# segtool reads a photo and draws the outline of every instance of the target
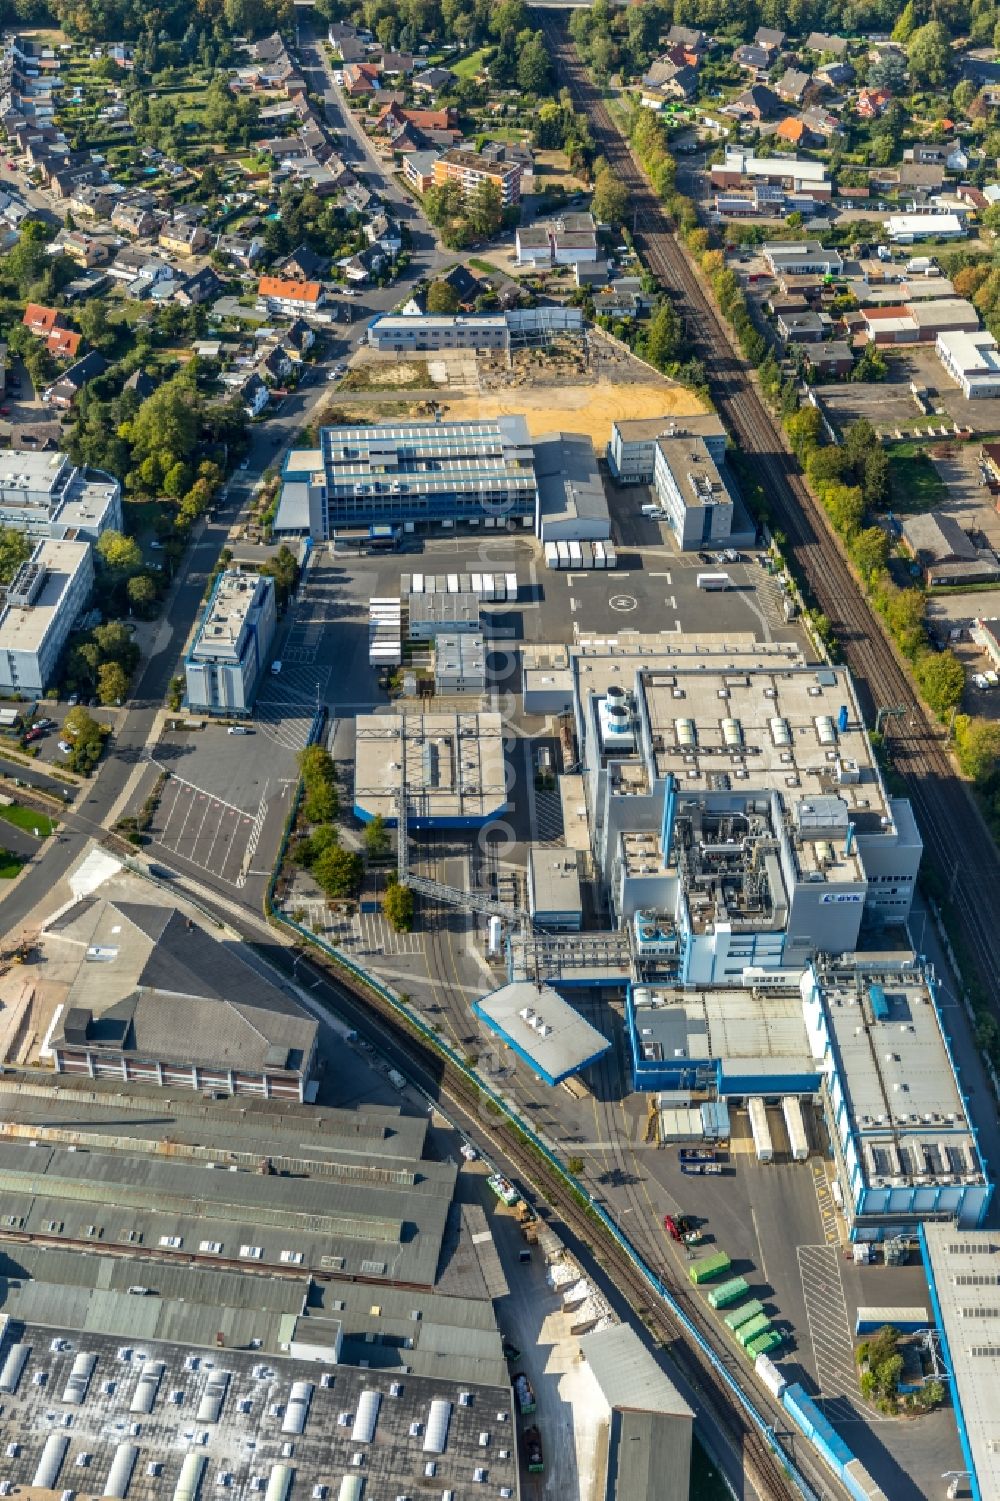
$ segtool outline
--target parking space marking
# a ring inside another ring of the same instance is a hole
[[[205,791],[188,780],[171,775],[151,831],[154,844],[232,885],[237,884],[231,869],[234,854],[242,867],[242,845],[238,836],[254,827],[255,819],[234,805]],[[164,807],[168,789],[174,794],[168,808]]]
[[[397,933],[380,913],[359,913],[354,914],[354,929],[360,949],[387,955],[422,955],[424,951],[423,937],[417,933]]]
[[[825,1239],[828,1245],[838,1245],[841,1239],[837,1214],[824,1164],[813,1162],[811,1170]]]
[[[808,1329],[813,1349],[817,1379],[823,1398],[854,1397],[858,1391],[851,1336],[838,1252],[830,1246],[798,1246],[796,1251],[803,1291]]]

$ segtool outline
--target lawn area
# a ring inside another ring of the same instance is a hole
[[[458,62],[448,64],[451,72],[459,79],[472,79],[481,71],[486,53],[484,49],[480,49]]]
[[[0,803],[0,818],[32,834],[37,828],[41,837],[48,837],[53,831],[53,821],[48,815],[41,813],[17,803],[6,805]]]
[[[12,852],[0,848],[0,880],[14,878],[19,874],[24,862],[20,861]]]
[[[918,513],[931,510],[942,503],[948,493],[925,448],[915,443],[894,444],[888,451],[890,469],[892,509],[907,513]]]

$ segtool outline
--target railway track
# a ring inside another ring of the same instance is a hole
[[[635,218],[635,241],[646,264],[678,301],[690,342],[705,364],[710,388],[720,413],[773,506],[775,518],[814,597],[831,622],[871,722],[879,707],[906,707],[906,717],[891,722],[893,763],[905,782],[925,846],[949,892],[969,956],[995,1015],[1000,1019],[1000,927],[995,918],[995,894],[1000,888],[1000,854],[965,785],[956,773],[943,732],[922,705],[877,615],[864,597],[822,509],[810,493],[776,423],[754,386],[747,363],[735,352],[723,324],[639,164],[558,21],[543,11],[535,16],[546,37],[551,56],[577,107],[588,117],[597,148],[630,192]]]
[[[367,1035],[431,1097],[447,1096],[480,1131],[488,1156],[501,1153],[520,1181],[551,1206],[569,1232],[593,1251],[605,1275],[660,1342],[671,1349],[671,1353],[701,1403],[703,1417],[765,1501],[789,1501],[801,1495],[773,1450],[751,1421],[724,1380],[699,1347],[686,1338],[686,1331],[621,1245],[609,1235],[598,1231],[595,1221],[566,1184],[553,1173],[541,1173],[539,1157],[522,1136],[495,1117],[483,1124],[481,1095],[475,1084],[438,1052],[428,1040],[406,1026],[390,1003],[312,951],[309,960],[336,998],[338,1011],[355,1025],[361,1035]],[[656,1272],[707,1341],[715,1346],[713,1331],[696,1300],[661,1266]],[[824,1471],[815,1476],[813,1498],[840,1494]],[[787,1429],[787,1415],[757,1399],[773,1428]],[[736,1357],[720,1351],[725,1364],[736,1367]]]

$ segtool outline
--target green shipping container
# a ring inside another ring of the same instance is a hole
[[[742,1277],[735,1277],[718,1286],[711,1289],[708,1295],[708,1303],[716,1310],[735,1302],[747,1294],[749,1290],[748,1285]]]
[[[745,1348],[745,1353],[753,1362],[759,1354],[765,1353],[781,1345],[783,1341],[783,1337],[779,1331],[771,1329],[752,1340]]]
[[[745,1350],[753,1340],[770,1329],[770,1322],[765,1314],[760,1314],[740,1327],[736,1332],[736,1339]]]
[[[689,1268],[691,1280],[695,1285],[699,1285],[720,1275],[729,1269],[731,1263],[727,1253],[720,1251],[707,1256],[696,1259]]]
[[[752,1300],[725,1316],[724,1323],[734,1333],[745,1323],[763,1313],[763,1305],[757,1300]]]

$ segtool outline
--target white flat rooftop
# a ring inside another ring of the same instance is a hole
[[[514,981],[485,996],[474,1004],[474,1011],[549,1083],[555,1083],[594,1061],[610,1048],[611,1043],[551,987],[527,981]]]
[[[877,1179],[915,1181],[981,1178],[980,1164],[973,1135],[931,994],[918,970],[911,975],[863,976],[860,991],[852,973],[842,985],[836,973],[820,977],[820,985],[845,1101],[859,1147],[862,1170],[869,1188]],[[881,1020],[871,998],[871,986],[880,984],[888,1013]]]
[[[1000,1343],[996,1337],[1000,1318],[1000,1238],[995,1230],[958,1230],[952,1225],[924,1222],[922,1229],[932,1276],[931,1284],[947,1343],[956,1402],[961,1411],[981,1497],[1000,1497]]]

